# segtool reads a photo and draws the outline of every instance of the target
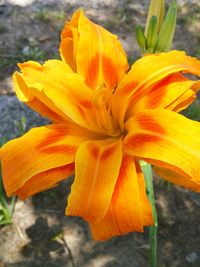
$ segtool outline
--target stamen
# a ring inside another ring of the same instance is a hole
[[[116,136],[118,136],[120,133],[119,127],[112,117],[110,113],[110,109],[108,105],[110,97],[111,97],[112,93],[109,89],[105,87],[105,84],[102,84],[95,89],[94,92],[93,96],[92,101],[97,108],[98,109],[98,113],[97,122],[101,128],[102,128],[107,131],[109,135]]]

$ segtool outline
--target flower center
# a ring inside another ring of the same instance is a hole
[[[92,101],[95,106],[96,106],[97,110],[97,122],[100,128],[107,133],[107,134],[115,137],[116,136],[120,136],[121,134],[121,132],[118,124],[114,118],[112,117],[110,105],[110,101],[112,97],[112,91],[107,88],[106,88],[105,84],[103,84],[99,86],[94,90]]]

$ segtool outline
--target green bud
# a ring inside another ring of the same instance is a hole
[[[158,29],[159,32],[163,23],[165,10],[165,0],[151,0],[149,10],[147,19],[146,24],[145,31],[145,35],[147,38],[147,34],[149,30],[150,19],[151,21],[152,16],[156,16],[157,17]]]
[[[177,10],[176,1],[173,1],[171,5],[170,5],[164,21],[162,27],[158,36],[157,42],[155,48],[155,52],[165,52],[170,50],[171,48],[172,43],[175,31],[176,25]]]
[[[146,40],[144,35],[144,31],[142,27],[139,25],[137,25],[135,29],[136,31],[136,35],[137,41],[142,50],[145,50],[146,48]]]
[[[157,40],[158,28],[158,21],[156,16],[152,16],[149,23],[149,26],[147,34],[147,50],[151,53],[153,53],[155,45]]]

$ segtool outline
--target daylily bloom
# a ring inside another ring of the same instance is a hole
[[[22,200],[36,193],[56,186],[58,182],[75,173],[75,177],[68,200],[66,215],[80,216],[89,222],[94,239],[101,240],[134,231],[142,232],[144,226],[153,225],[152,210],[146,194],[145,181],[138,161],[143,160],[153,165],[160,176],[174,183],[198,192],[200,191],[200,124],[177,113],[191,104],[199,87],[199,81],[194,81],[184,76],[184,72],[200,76],[200,61],[179,51],[148,55],[136,61],[129,70],[126,55],[116,36],[92,22],[80,10],[75,12],[70,22],[67,22],[61,36],[61,42],[60,49],[62,60],[50,60],[41,65],[33,61],[29,61],[19,65],[21,73],[15,72],[14,81],[17,97],[34,110],[51,120],[53,124],[32,129],[21,137],[10,141],[2,147],[0,154],[2,164],[3,180],[7,195],[18,195]]]

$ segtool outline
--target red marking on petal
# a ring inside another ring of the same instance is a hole
[[[100,61],[99,63],[100,59],[99,54],[96,54],[96,55],[90,62],[88,66],[87,74],[86,75],[86,79],[85,81],[88,86],[92,88],[95,88],[96,87],[96,83],[98,78],[99,67]]]
[[[135,161],[136,172],[141,175],[143,176],[143,175],[140,165],[138,161]]]
[[[55,168],[55,170],[58,169],[60,171],[66,171],[66,177],[74,172],[75,168],[75,163],[74,162],[67,165],[62,166],[57,168]],[[46,171],[48,172],[46,173],[51,172],[52,169]]]
[[[153,108],[158,107],[161,101],[165,96],[167,92],[168,91],[164,88],[161,87],[166,86],[171,83],[175,81],[177,82],[180,81],[187,80],[183,75],[179,74],[175,73],[177,74],[171,74],[159,81],[155,82],[149,92],[147,98],[149,95],[149,100],[147,100],[146,108]],[[138,89],[134,95],[134,100],[136,101],[140,99],[143,96],[144,92],[143,88],[147,87],[146,86],[146,84],[144,84],[140,87],[139,91]],[[151,95],[153,92],[154,96]],[[157,93],[155,92],[158,91]]]
[[[156,133],[163,134],[165,133],[165,131],[163,127],[154,119],[150,116],[146,115],[141,114],[143,115],[138,116],[137,119],[138,124],[139,122],[140,127],[144,129],[145,130],[151,131]]]
[[[148,94],[147,98],[147,102],[146,107],[149,108],[154,108],[158,107],[160,103],[165,96],[167,92],[168,91],[164,88],[163,87],[168,85],[176,79],[177,81],[181,80],[180,81],[184,80],[184,77],[180,76],[179,75],[179,74],[174,75],[174,74],[166,77],[159,82],[151,88],[151,89]]]
[[[101,156],[101,160],[104,161],[107,159],[113,154],[115,147],[109,147],[109,148],[102,152]]]
[[[92,105],[91,101],[84,99],[80,99],[77,104],[78,111],[82,118],[83,118],[84,120],[87,115],[87,110],[92,109],[93,105]]]
[[[65,128],[63,132],[63,128],[62,130],[62,134],[61,132],[60,134],[58,130],[52,130],[50,134],[47,133],[47,135],[45,139],[40,143],[38,145],[36,148],[40,150],[45,149],[43,148],[48,147],[55,143],[60,141],[64,139],[69,133],[69,129]]]
[[[70,173],[74,171],[75,167],[75,163],[72,163],[66,166],[66,168],[67,172]]]
[[[116,200],[117,201],[118,196],[120,192],[120,188],[122,187],[124,183],[127,178],[126,173],[128,173],[130,160],[130,156],[124,155],[123,158],[119,173],[119,174],[117,182],[115,186],[114,193],[112,199],[113,204]],[[120,177],[123,177],[123,179],[120,179]]]
[[[133,136],[129,138],[128,138],[127,142],[130,146],[134,147],[138,146],[142,146],[145,143],[151,143],[160,141],[163,139],[159,136],[147,134],[137,134]]]
[[[84,108],[80,105],[78,106],[77,106],[79,114],[80,114],[83,119],[85,119],[86,115]]]
[[[46,153],[57,153],[61,152],[59,153],[71,154],[75,153],[77,148],[75,146],[67,145],[54,145],[56,146],[52,146],[41,148],[40,151]]]
[[[64,29],[61,33],[61,39],[63,39],[69,37],[73,38],[73,34],[72,29],[70,26],[70,23],[67,22]]]
[[[117,69],[114,65],[111,59],[105,56],[103,56],[102,61],[103,73],[106,84],[107,87],[112,89],[113,88],[115,87],[118,82],[119,79]]]
[[[155,108],[159,106],[162,100],[165,96],[167,91],[162,89],[162,90],[159,88],[152,88],[147,97],[147,101],[146,108]]]
[[[95,146],[91,144],[88,146],[88,148],[92,157],[96,159],[98,158],[99,154],[99,149]]]
[[[93,106],[91,102],[92,101],[86,100],[81,100],[80,99],[79,104],[87,109],[91,109]]]
[[[123,88],[123,90],[121,90],[121,94],[124,95],[128,95],[132,92],[130,91],[133,91],[136,86],[137,88],[138,83],[134,81],[133,81],[130,83],[126,84]]]

